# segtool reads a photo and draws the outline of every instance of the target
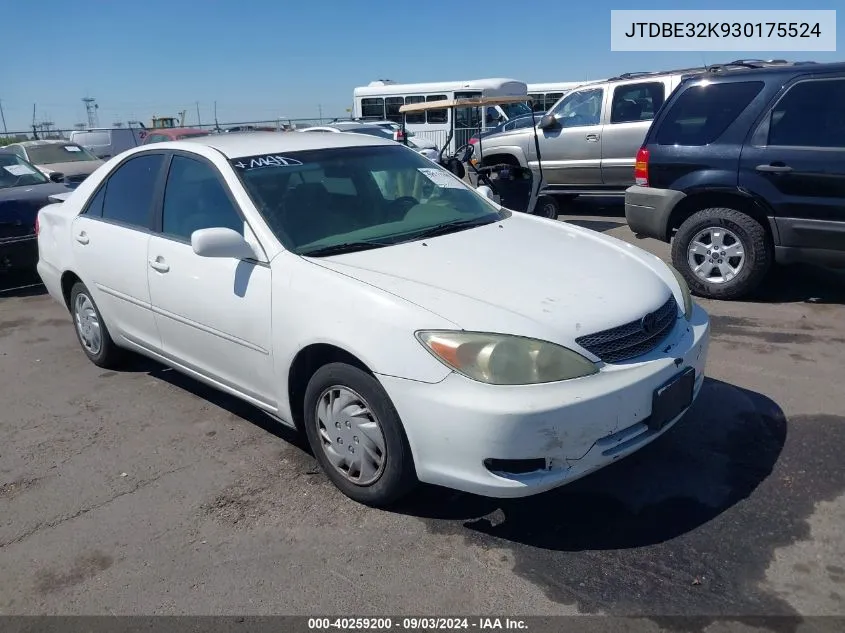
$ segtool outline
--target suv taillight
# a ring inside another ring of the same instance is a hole
[[[645,187],[649,186],[648,168],[649,154],[649,150],[644,148],[640,148],[637,153],[635,161],[634,177],[636,185]]]
[[[39,235],[40,226],[39,219],[39,215],[37,214],[36,216],[34,228],[36,237]]]

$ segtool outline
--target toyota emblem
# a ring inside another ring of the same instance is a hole
[[[657,316],[653,313],[649,313],[642,318],[640,324],[643,332],[647,334],[651,334],[655,332],[657,328]]]

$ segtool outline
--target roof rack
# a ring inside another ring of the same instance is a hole
[[[786,66],[816,64],[818,62],[812,61],[799,61],[793,62],[782,59],[771,59],[767,60],[759,59],[740,59],[724,63],[718,63],[696,67],[655,71],[640,71],[623,73],[605,80],[608,81],[619,81],[633,79],[641,77],[671,74],[679,73],[686,74],[693,73],[716,72],[729,69],[744,68],[765,68],[775,66]]]

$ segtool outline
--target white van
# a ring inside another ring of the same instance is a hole
[[[144,134],[144,130],[136,128],[96,128],[85,130],[75,130],[70,133],[70,142],[75,143],[84,147],[99,158],[105,160],[141,144]]]

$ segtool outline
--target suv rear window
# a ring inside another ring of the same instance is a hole
[[[659,126],[655,141],[661,145],[701,146],[709,144],[716,140],[745,109],[763,88],[764,82],[738,82],[694,85],[684,91],[671,106],[666,116]]]

